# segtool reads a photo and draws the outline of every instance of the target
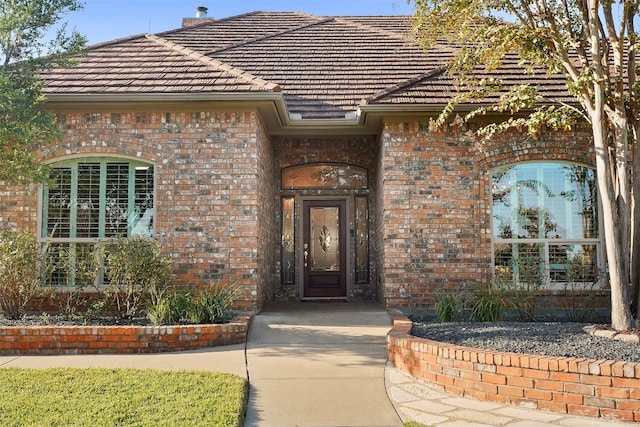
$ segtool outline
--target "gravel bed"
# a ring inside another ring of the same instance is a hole
[[[414,322],[411,333],[416,336],[459,345],[496,351],[529,354],[537,354],[555,357],[575,357],[640,362],[640,344],[619,341],[608,338],[592,336],[583,331],[584,327],[592,324],[555,322],[534,323],[508,322],[485,323],[477,322],[431,323]]]

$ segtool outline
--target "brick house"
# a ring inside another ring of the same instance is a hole
[[[49,104],[65,132],[64,141],[37,149],[39,158],[52,166],[57,186],[49,188],[0,187],[0,228],[28,229],[62,247],[82,248],[104,237],[141,234],[155,236],[172,259],[179,281],[196,286],[213,282],[236,285],[242,290],[241,307],[255,312],[271,301],[321,298],[382,301],[388,307],[431,307],[440,294],[457,292],[475,282],[518,281],[531,272],[548,288],[546,303],[557,306],[571,276],[571,264],[602,268],[603,260],[594,177],[594,156],[588,128],[565,132],[548,132],[535,141],[521,132],[501,133],[479,151],[466,126],[451,124],[434,131],[429,125],[456,90],[445,68],[453,49],[440,44],[425,53],[410,37],[409,17],[321,17],[298,13],[255,12],[218,20],[207,18],[186,19],[180,29],[156,35],[139,35],[93,46],[75,67],[44,74]],[[549,78],[541,72],[532,76],[503,75],[504,80],[538,82],[548,102],[569,101],[562,78]]]

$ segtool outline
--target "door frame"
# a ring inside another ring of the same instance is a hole
[[[300,231],[296,239],[296,259],[298,260],[297,269],[298,273],[297,278],[299,285],[299,295],[301,300],[344,299],[348,299],[351,290],[352,276],[351,272],[353,255],[352,251],[353,241],[351,234],[352,227],[350,219],[351,205],[351,198],[347,196],[329,196],[325,197],[319,196],[313,196],[309,197],[300,197],[300,204],[301,207],[298,226]],[[313,297],[305,296],[305,274],[304,257],[305,213],[304,211],[305,203],[310,201],[315,202],[319,201],[336,202],[344,202],[345,209],[344,216],[344,228],[345,232],[344,241],[345,254],[344,255],[345,263],[344,267],[345,295],[337,297]]]

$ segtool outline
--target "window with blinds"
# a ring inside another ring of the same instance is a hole
[[[43,190],[41,239],[48,241],[49,256],[68,266],[80,262],[77,254],[88,252],[84,249],[90,247],[99,239],[118,237],[127,237],[135,235],[152,236],[153,232],[154,206],[154,167],[146,163],[110,158],[90,158],[63,162],[52,165],[51,172],[52,184]],[[51,280],[57,284],[71,284],[74,280],[73,275],[61,267],[54,272]]]

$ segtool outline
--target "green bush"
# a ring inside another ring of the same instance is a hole
[[[171,270],[171,263],[168,257],[160,252],[160,248],[156,241],[143,237],[135,236],[130,238],[114,238],[99,243],[96,247],[98,260],[102,264],[105,280],[108,284],[105,295],[110,303],[121,318],[132,318],[138,316],[148,303],[152,294],[160,292],[170,284],[173,278]]]
[[[538,299],[546,287],[546,274],[544,268],[544,260],[536,256],[530,255],[521,257],[517,260],[518,264],[519,276],[518,280],[512,280],[504,282],[497,281],[498,285],[504,291],[506,305],[514,309],[518,316],[520,321],[535,321]]]
[[[565,286],[565,292],[567,304],[565,310],[568,320],[574,322],[591,322],[598,321],[597,311],[595,307],[595,294],[600,282],[606,273],[600,269],[590,260],[593,255],[587,252],[581,252],[571,258],[567,271]]]
[[[57,277],[48,279],[49,286],[44,289],[44,295],[52,305],[56,308],[58,312],[69,318],[76,316],[90,307],[96,296],[91,294],[87,291],[98,292],[97,281],[101,266],[96,260],[96,253],[94,244],[84,243],[72,243],[60,245],[50,245],[45,255],[48,273]]]
[[[10,230],[0,231],[0,280],[0,308],[5,316],[11,318],[19,318],[23,316],[27,304],[37,293],[40,287],[43,266],[40,246],[33,234],[27,231],[20,233]]]

